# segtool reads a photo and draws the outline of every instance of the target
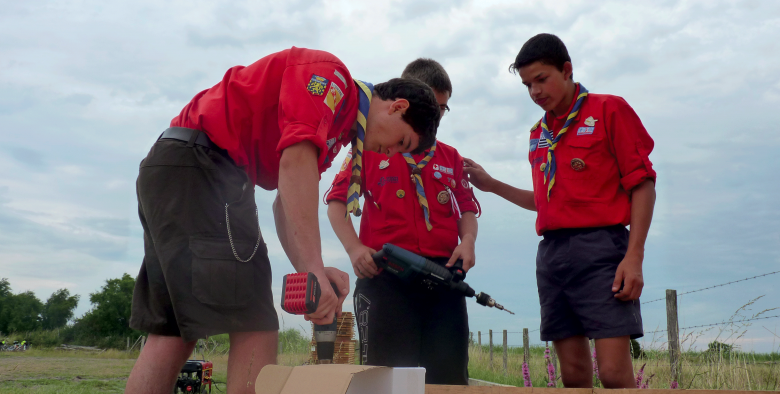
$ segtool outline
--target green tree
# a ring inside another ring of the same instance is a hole
[[[73,316],[74,309],[77,307],[80,296],[76,295],[71,296],[67,289],[59,289],[51,295],[44,306],[41,315],[43,329],[54,329],[64,327]]]
[[[43,304],[35,295],[31,290],[23,293],[18,294],[7,297],[4,309],[4,314],[8,316],[7,321],[7,331],[12,332],[32,331],[41,328],[41,313],[43,309]],[[8,308],[8,314],[5,313],[5,308]]]
[[[0,332],[8,333],[8,323],[10,310],[9,305],[12,294],[10,284],[7,278],[2,278],[0,281]]]
[[[129,323],[135,279],[125,273],[121,278],[107,280],[105,285],[97,292],[89,294],[93,308],[76,322],[79,328],[96,336],[122,336],[134,334],[136,332],[129,328]]]

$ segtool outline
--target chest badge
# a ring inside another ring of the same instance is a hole
[[[593,118],[594,117],[590,116],[584,122],[585,125],[588,126],[592,127],[595,126],[595,125],[598,120]]]
[[[389,167],[389,160],[382,160],[381,162],[380,160],[379,169],[381,170],[385,169]]]
[[[571,160],[571,168],[575,171],[580,172],[585,170],[586,166],[585,162],[581,159],[577,158],[575,158]]]
[[[546,163],[542,163],[540,166],[540,171],[545,171],[546,167]]]
[[[440,172],[436,171],[434,174],[434,176],[436,179],[440,179],[442,178],[442,174]]]
[[[448,203],[450,199],[449,193],[446,191],[442,191],[438,193],[437,197],[437,201],[442,205]]]
[[[455,180],[454,179],[450,179],[450,184],[453,189],[456,188],[457,185]]]
[[[399,189],[396,193],[397,197],[399,198],[403,198],[405,195],[405,191],[401,189]]]

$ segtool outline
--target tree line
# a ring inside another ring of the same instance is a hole
[[[54,346],[65,343],[111,347],[120,347],[124,345],[126,337],[136,337],[143,333],[129,328],[129,322],[135,278],[125,273],[121,278],[108,279],[99,290],[89,295],[91,309],[79,317],[74,318],[74,311],[80,299],[80,295],[72,295],[68,289],[60,289],[52,293],[44,304],[32,291],[13,293],[10,282],[6,278],[0,279],[0,333],[0,337],[9,336],[26,339],[39,346]]]

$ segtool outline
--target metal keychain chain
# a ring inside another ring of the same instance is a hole
[[[244,260],[239,257],[236,250],[232,236],[230,226],[228,208],[230,204],[226,203],[225,207],[226,225],[229,238],[230,245],[233,253],[236,259],[240,262],[249,262],[255,255],[258,249],[261,238],[261,234],[260,230],[258,210],[256,206],[256,212],[257,226],[258,236],[256,244],[253,251],[251,255],[248,259]]]

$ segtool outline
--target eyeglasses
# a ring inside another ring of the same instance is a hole
[[[445,105],[439,105],[440,111],[444,114],[445,114],[450,111],[450,109],[448,105],[444,104]]]

